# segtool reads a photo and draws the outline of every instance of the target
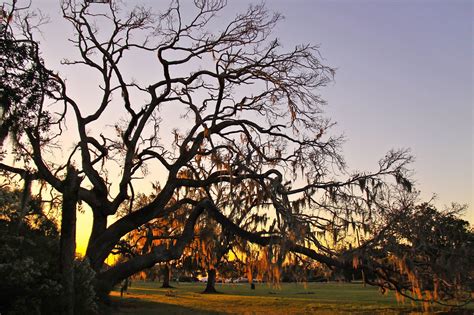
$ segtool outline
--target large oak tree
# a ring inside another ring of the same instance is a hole
[[[72,96],[67,79],[43,65],[28,17],[2,20],[2,43],[9,54],[22,53],[17,47],[24,47],[26,55],[13,58],[2,56],[2,60],[15,60],[2,75],[2,100],[2,126],[0,137],[11,132],[15,138],[3,147],[0,169],[8,176],[20,176],[24,182],[39,181],[65,199],[64,211],[77,201],[86,204],[93,212],[93,224],[86,255],[97,274],[98,285],[105,293],[123,279],[143,269],[179,258],[194,236],[195,224],[204,213],[221,225],[221,229],[242,239],[269,248],[271,255],[281,261],[288,251],[303,254],[333,268],[366,268],[381,280],[376,284],[400,290],[410,289],[410,283],[390,276],[398,271],[390,265],[377,264],[377,257],[359,257],[375,252],[367,250],[392,222],[385,218],[388,211],[411,209],[412,204],[390,202],[400,189],[411,190],[406,168],[412,157],[405,151],[389,151],[372,172],[349,173],[339,151],[343,139],[329,134],[332,122],[322,114],[323,101],[318,90],[332,81],[334,70],[322,62],[318,47],[306,44],[285,50],[271,32],[282,16],[267,11],[264,5],[253,5],[226,23],[219,16],[227,4],[222,0],[195,0],[185,11],[178,0],[158,14],[143,6],[127,11],[114,2],[99,5],[85,1],[64,0],[61,5],[63,16],[74,29],[70,40],[78,54],[62,62],[98,80],[96,89],[81,92],[95,97],[96,103]],[[127,234],[154,221],[169,222],[178,215],[184,220],[181,227],[173,231],[172,240],[155,245],[108,269],[103,269],[104,260]],[[137,207],[134,203],[136,193],[141,191],[153,192],[153,197]],[[137,58],[147,61],[146,73],[134,72],[133,60]],[[32,99],[22,86],[25,75],[29,79]],[[371,236],[355,242],[349,240],[360,233]],[[351,246],[350,250],[342,251],[342,244]],[[12,9],[12,14],[20,14],[24,11]],[[120,209],[121,216],[111,223]]]

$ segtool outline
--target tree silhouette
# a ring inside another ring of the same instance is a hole
[[[465,208],[456,204],[444,211],[439,211],[427,202],[419,205],[409,207],[408,211],[398,209],[388,215],[389,224],[385,223],[381,229],[365,242],[365,246],[359,249],[359,256],[358,261],[363,261],[365,257],[376,257],[376,260],[365,262],[374,269],[383,270],[384,276],[372,280],[384,288],[398,291],[398,298],[414,298],[427,304],[437,301],[443,305],[443,301],[471,301],[470,293],[474,288],[474,270],[473,266],[474,240],[474,234],[468,223],[457,216]]]
[[[332,122],[323,115],[322,107],[325,103],[317,92],[332,80],[335,70],[323,64],[317,46],[301,45],[285,51],[278,40],[272,38],[272,31],[282,15],[269,13],[263,5],[253,5],[220,28],[218,15],[225,7],[224,0],[197,0],[190,11],[183,12],[179,1],[175,1],[161,14],[140,6],[126,13],[115,1],[98,7],[89,3],[66,0],[62,2],[63,16],[73,26],[74,34],[70,39],[79,54],[76,59],[64,59],[63,63],[80,69],[100,80],[96,91],[86,91],[91,95],[99,95],[96,102],[84,104],[69,93],[67,80],[41,66],[47,77],[36,80],[48,84],[35,108],[26,108],[28,123],[22,124],[24,133],[16,133],[18,146],[2,155],[0,170],[45,183],[61,196],[68,194],[67,170],[75,170],[82,181],[76,192],[78,201],[89,206],[93,214],[93,224],[86,255],[97,275],[98,287],[105,293],[122,280],[145,268],[178,259],[195,235],[195,225],[204,213],[220,225],[220,229],[252,243],[271,248],[281,262],[289,251],[305,255],[330,267],[353,268],[353,260],[367,245],[353,245],[351,251],[341,253],[339,245],[359,231],[372,232],[385,217],[390,205],[381,196],[412,188],[406,169],[412,158],[407,151],[389,151],[373,172],[349,173],[339,152],[342,138],[328,135]],[[182,224],[173,231],[169,241],[158,243],[107,270],[103,270],[103,262],[124,236],[153,222],[172,222],[177,217],[182,218]],[[20,25],[23,34],[9,24],[2,31],[21,42],[24,37],[34,44],[28,22]],[[148,60],[146,76],[134,80],[129,61],[138,58]],[[136,191],[154,191],[154,197],[134,208]],[[8,103],[8,113],[16,113],[25,106],[21,99]],[[377,276],[384,276],[377,266],[361,260],[358,267],[372,268]],[[110,225],[107,221],[125,207],[131,209]],[[6,81],[14,86],[22,74],[13,72]],[[44,65],[37,57],[32,61],[34,65]],[[9,162],[6,156],[15,156],[15,164]],[[51,101],[60,102],[46,108]]]

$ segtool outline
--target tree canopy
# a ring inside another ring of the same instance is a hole
[[[219,28],[217,14],[226,8],[224,0],[197,0],[185,14],[178,0],[158,14],[142,6],[128,11],[115,2],[99,6],[90,3],[66,0],[61,3],[62,13],[74,30],[70,40],[79,54],[73,59],[64,59],[63,63],[99,79],[96,90],[82,92],[96,96],[96,102],[84,104],[82,99],[70,96],[67,79],[47,67],[41,57],[31,24],[17,21],[29,21],[26,11],[13,8],[5,16],[19,16],[2,20],[2,44],[11,56],[2,77],[2,130],[12,131],[18,145],[3,145],[0,169],[5,175],[26,181],[37,181],[59,196],[75,194],[75,199],[91,208],[94,220],[86,255],[104,292],[130,275],[159,263],[179,259],[193,239],[198,221],[205,215],[219,224],[221,229],[243,241],[265,246],[271,262],[282,262],[288,253],[299,253],[333,268],[361,268],[372,274],[377,285],[396,290],[432,290],[409,278],[423,279],[383,260],[408,259],[403,244],[415,248],[424,243],[401,227],[415,207],[408,167],[412,158],[407,150],[391,150],[371,172],[350,172],[339,151],[343,138],[329,134],[333,122],[322,114],[325,103],[318,92],[333,79],[334,69],[324,64],[317,46],[302,44],[288,50],[283,48],[272,32],[282,15],[269,12],[263,4],[253,5]],[[155,222],[173,222],[178,217],[182,223],[172,230],[172,241],[148,243],[147,250],[137,251],[127,259],[107,269],[103,268],[104,260],[128,234]],[[149,71],[144,80],[130,70],[130,61],[137,57],[150,59]],[[68,190],[68,175],[75,171],[80,180],[76,191]],[[449,299],[453,295],[417,296],[422,299]],[[151,198],[136,198],[141,190],[151,192]],[[109,225],[119,211],[121,216]]]

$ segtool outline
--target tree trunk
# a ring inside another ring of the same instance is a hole
[[[194,236],[194,225],[208,203],[206,202],[201,202],[193,209],[186,222],[181,235],[177,240],[174,246],[159,245],[154,247],[149,253],[142,255],[136,256],[125,262],[117,264],[106,270],[99,271],[96,276],[96,290],[100,297],[106,297],[113,288],[113,286],[117,284],[124,279],[140,271],[154,266],[155,264],[168,262],[177,259],[181,256],[186,245],[191,241]],[[90,255],[94,255],[92,249]]]
[[[210,269],[208,269],[207,274],[208,275],[206,288],[205,289],[203,292],[204,293],[217,293],[219,292],[215,289],[216,277],[216,269],[212,268]]]
[[[91,246],[97,239],[106,229],[107,225],[107,217],[102,214],[100,210],[94,210],[93,213],[93,224],[88,246],[87,247],[86,256],[90,258],[90,253],[92,246]],[[103,266],[103,261],[99,260],[95,262],[90,261],[92,269],[96,272],[100,272],[100,271]]]
[[[64,304],[63,307],[63,314],[74,315],[74,264],[76,244],[75,240],[76,228],[76,207],[78,200],[78,192],[81,180],[78,175],[77,171],[73,167],[69,167],[68,169],[66,178],[64,183],[65,187],[62,204],[61,234],[60,235],[60,264],[61,280],[63,287]]]
[[[103,263],[111,251],[123,236],[134,229],[146,223],[150,220],[160,216],[160,212],[164,209],[166,205],[173,195],[175,187],[175,183],[168,183],[163,188],[156,202],[153,203],[153,208],[149,205],[131,213],[113,223],[105,229],[101,229],[106,225],[100,216],[94,217],[94,221],[101,220],[101,224],[94,223],[94,227],[97,226],[97,233],[93,233],[94,241],[89,242],[89,243],[86,255],[90,262],[91,266],[98,274],[101,270]],[[208,203],[207,201],[199,206],[202,212],[204,204]]]
[[[165,264],[163,268],[162,267],[163,281],[162,288],[172,288],[172,286],[170,284],[170,275],[171,275],[169,266],[167,265],[169,264]]]

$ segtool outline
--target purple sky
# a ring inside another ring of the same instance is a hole
[[[472,205],[466,217],[474,223],[473,192],[473,23],[473,1],[323,1],[305,0],[290,1],[278,0],[267,2],[270,8],[285,14],[286,18],[276,32],[284,43],[312,42],[320,45],[322,54],[328,64],[337,68],[335,83],[321,92],[329,103],[326,111],[338,124],[335,130],[344,133],[347,138],[344,150],[349,166],[356,169],[370,169],[389,148],[410,148],[417,159],[413,165],[418,189],[422,191],[422,198],[429,199],[435,192],[438,196],[436,203],[440,207],[453,201]]]
[[[283,13],[286,19],[274,30],[274,36],[280,38],[286,50],[299,43],[319,44],[321,53],[327,64],[337,69],[335,82],[320,92],[329,103],[325,110],[328,116],[338,123],[333,132],[346,134],[347,141],[344,146],[345,157],[351,169],[364,170],[374,169],[378,160],[391,148],[410,148],[417,159],[413,166],[418,189],[422,191],[422,198],[429,199],[435,192],[438,196],[436,204],[440,207],[453,201],[471,205],[465,217],[474,224],[473,193],[473,41],[473,1],[446,1],[328,1],[306,0],[266,0],[267,7],[271,10]],[[59,0],[37,0],[32,3],[40,8],[53,19],[44,29],[43,41],[46,49],[45,58],[52,61],[64,55],[69,27],[59,26]],[[248,4],[257,1],[229,0],[229,6],[220,16],[232,16],[246,8]],[[165,0],[153,1],[149,0],[148,4],[160,10],[170,2]],[[62,70],[73,81],[72,74]],[[124,1],[129,6],[136,1]],[[188,1],[182,1],[184,7]]]

